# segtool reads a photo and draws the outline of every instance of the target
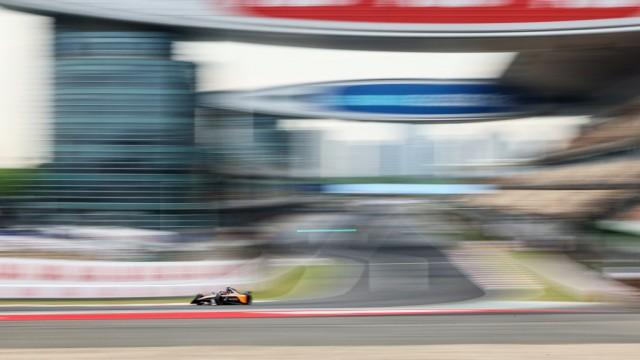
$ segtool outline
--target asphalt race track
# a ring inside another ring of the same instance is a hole
[[[640,342],[640,315],[627,313],[537,313],[426,315],[345,316],[311,317],[279,318],[275,317],[245,318],[234,316],[227,318],[196,318],[202,315],[249,310],[267,312],[271,309],[326,311],[339,308],[366,312],[373,308],[381,309],[418,308],[422,305],[466,300],[480,297],[484,293],[454,267],[437,247],[432,245],[429,238],[417,239],[389,223],[400,223],[391,217],[359,216],[351,215],[335,226],[356,226],[366,232],[366,244],[361,242],[362,238],[336,240],[327,238],[305,250],[319,257],[342,257],[363,268],[359,273],[344,272],[353,285],[343,293],[329,297],[304,301],[285,301],[270,303],[257,303],[251,307],[165,306],[116,306],[40,307],[18,306],[0,308],[0,347],[24,348],[73,347],[183,346],[188,345],[394,345],[427,344],[546,344],[585,343],[627,343]],[[80,317],[87,312],[99,313],[101,321],[90,317],[83,320],[57,319],[38,320],[38,314],[72,314]],[[172,318],[137,318],[127,314],[153,312],[176,317]],[[20,312],[29,312],[37,316],[21,322],[10,316]],[[115,321],[113,314],[125,314]],[[401,223],[403,230],[412,224]],[[300,224],[310,228],[318,224]],[[186,312],[197,315],[189,319]]]
[[[360,229],[361,233],[366,233],[366,243],[360,242],[360,235],[324,234],[314,236],[318,239],[317,244],[303,249],[301,253],[307,255],[311,253],[318,258],[343,258],[362,267],[363,271],[355,274],[348,271],[341,272],[343,277],[354,277],[346,280],[354,285],[346,292],[335,296],[305,301],[282,301],[262,303],[255,303],[251,308],[269,309],[332,308],[415,306],[468,300],[482,296],[484,292],[460,272],[436,246],[431,245],[427,234],[417,243],[413,236],[402,232],[413,225],[404,223],[399,228],[388,223],[396,221],[390,216],[380,216],[344,214],[338,223],[333,217],[324,222],[316,218],[312,218],[313,222],[297,224],[299,228],[318,228],[322,227],[337,228],[351,227]],[[16,306],[0,308],[0,315],[4,312],[27,311],[106,311],[142,310],[139,306],[131,307],[88,306],[68,307],[41,307]],[[302,238],[292,230],[281,236],[287,240],[286,247],[306,241],[307,234]],[[185,310],[185,306],[155,306],[151,305],[143,309],[164,311]],[[188,306],[188,310],[209,311],[216,310],[206,306],[202,307]]]
[[[85,347],[172,346],[185,345],[389,345],[436,344],[571,344],[594,343],[640,343],[640,314],[562,314],[528,315],[461,315],[439,316],[398,316],[330,318],[183,320],[107,321],[0,322],[0,347],[25,348]]]
[[[407,230],[417,226],[403,216],[362,214],[345,214],[340,221],[328,225],[334,228],[356,228],[361,232],[354,236],[336,239],[322,234],[315,251],[315,256],[322,258],[344,258],[354,263],[361,264],[364,271],[353,280],[354,286],[346,293],[330,298],[302,302],[261,305],[268,307],[274,306],[323,308],[328,307],[370,307],[411,306],[469,300],[484,295],[483,291],[462,274],[432,242],[429,234],[411,235]],[[301,228],[318,227],[318,224],[299,224]],[[347,271],[344,276],[352,276]],[[305,252],[314,251],[308,248]],[[297,237],[298,242],[303,240]]]
[[[438,249],[428,246],[403,247],[364,249],[339,249],[323,250],[321,256],[342,256],[362,264],[364,270],[351,280],[355,285],[346,293],[322,299],[298,301],[257,302],[251,305],[251,309],[278,309],[366,307],[413,306],[467,300],[482,296],[484,293],[448,262],[446,258]],[[106,311],[142,310],[140,306],[105,306],[45,307],[13,306],[0,308],[0,315],[4,312],[27,311]],[[149,305],[143,310],[182,310],[215,311],[221,308],[206,306],[199,307],[186,305]],[[343,276],[353,276],[346,271]]]

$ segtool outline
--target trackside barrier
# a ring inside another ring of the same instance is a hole
[[[257,277],[262,263],[261,259],[224,261],[161,262],[119,262],[0,258],[0,298],[92,298],[176,296],[189,295],[230,285],[236,286],[254,281]]]

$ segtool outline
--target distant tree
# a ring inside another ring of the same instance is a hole
[[[30,187],[37,175],[37,169],[31,168],[2,168],[0,171],[0,227],[11,225],[16,213],[15,208],[20,196]]]

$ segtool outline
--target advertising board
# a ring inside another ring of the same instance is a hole
[[[301,118],[329,118],[368,121],[430,122],[441,121],[462,121],[495,119],[522,116],[529,112],[529,105],[526,97],[515,89],[484,80],[425,80],[391,79],[389,80],[363,80],[306,84],[244,92],[214,93],[204,94],[200,101],[203,106],[226,108],[239,111],[270,114]]]

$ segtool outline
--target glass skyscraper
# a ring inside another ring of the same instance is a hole
[[[194,147],[194,64],[187,62],[172,60],[172,39],[169,33],[145,30],[139,31],[118,30],[90,31],[75,29],[71,26],[58,26],[55,41],[55,107],[53,160],[42,172],[30,200],[24,204],[25,210],[34,221],[46,224],[77,225],[109,225],[175,229],[209,226],[207,206],[201,199]]]

